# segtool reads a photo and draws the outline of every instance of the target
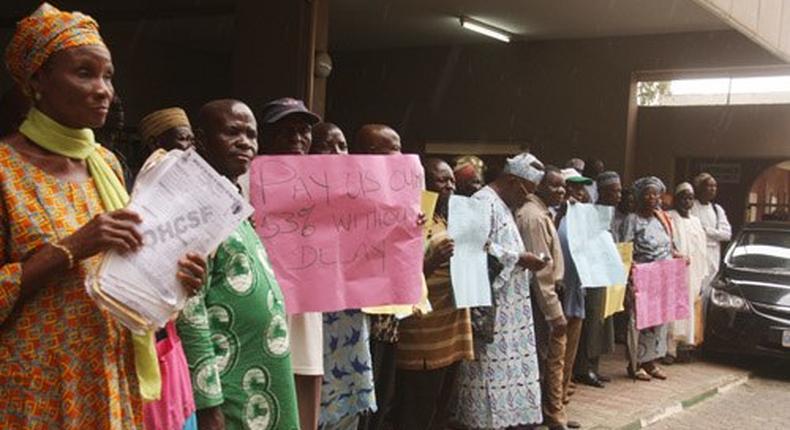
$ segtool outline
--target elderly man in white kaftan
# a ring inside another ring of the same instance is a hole
[[[703,290],[708,288],[710,282],[719,270],[721,255],[721,243],[729,241],[732,235],[731,226],[728,220],[724,209],[713,201],[717,194],[717,183],[714,177],[708,173],[702,173],[694,179],[694,185],[696,198],[690,212],[699,219],[707,237],[707,250],[708,272],[703,281]]]
[[[707,256],[707,242],[705,232],[699,219],[689,212],[694,202],[694,190],[690,183],[682,183],[675,189],[675,209],[669,212],[673,226],[673,239],[677,252],[689,259],[689,304],[690,314],[688,319],[673,322],[674,339],[669,344],[669,354],[675,356],[675,342],[679,342],[696,347],[703,340],[695,333],[701,333],[702,323],[701,291],[702,283],[709,271]]]
[[[494,280],[492,286],[494,308],[487,308],[494,311],[492,340],[475,339],[475,360],[462,362],[459,371],[453,411],[453,421],[466,428],[494,429],[537,424],[542,421],[540,383],[530,296],[529,274],[525,269],[540,270],[546,263],[536,256],[527,252],[511,212],[524,204],[528,194],[534,191],[534,184],[539,183],[543,175],[543,165],[531,154],[522,154],[508,160],[503,174],[495,181],[474,194],[474,198],[492,205],[492,226],[489,235],[489,251],[504,267]]]

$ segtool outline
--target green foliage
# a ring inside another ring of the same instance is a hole
[[[670,81],[651,81],[647,82],[638,82],[637,87],[637,101],[639,106],[655,106],[660,104],[662,97],[671,95]]]

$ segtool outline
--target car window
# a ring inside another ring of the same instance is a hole
[[[753,231],[742,234],[735,246],[729,254],[727,263],[734,268],[763,269],[785,271],[790,271],[790,232],[770,231]]]

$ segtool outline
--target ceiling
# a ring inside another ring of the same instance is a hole
[[[324,0],[330,2],[330,42],[333,50],[349,50],[451,44],[499,43],[480,35],[463,30],[459,23],[459,16],[466,15],[501,28],[524,40],[585,38],[729,29],[726,24],[691,0]],[[81,10],[96,17],[105,29],[119,26],[136,27],[135,36],[166,43],[198,46],[211,50],[227,50],[233,41],[236,0],[141,0],[130,2],[99,0],[50,0],[63,10]],[[42,0],[0,0],[0,33],[11,33],[16,21],[37,7]],[[260,21],[265,25],[265,16]]]
[[[331,0],[330,42],[334,50],[368,49],[374,48],[477,43],[489,41],[486,37],[463,30],[459,23],[459,16],[465,15],[503,29],[524,40],[586,38],[730,29],[725,23],[691,0]]]

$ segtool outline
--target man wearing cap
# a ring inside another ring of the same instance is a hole
[[[320,411],[322,377],[324,372],[323,363],[323,323],[322,314],[318,312],[288,315],[288,327],[290,335],[292,363],[295,377],[301,429],[317,429]],[[272,155],[305,155],[309,153],[312,141],[312,127],[320,122],[320,117],[307,109],[303,101],[292,98],[279,98],[264,105],[261,115],[261,123],[262,145],[259,152]]]
[[[730,240],[732,235],[731,227],[724,209],[714,201],[717,195],[717,181],[710,173],[702,172],[693,181],[696,199],[691,209],[690,213],[699,219],[706,234],[707,240],[707,251],[708,271],[702,285],[703,291],[709,286],[711,280],[718,272],[721,259],[721,242],[726,242]]]
[[[535,273],[531,280],[532,300],[538,306],[534,310],[538,353],[542,379],[543,408],[544,422],[550,429],[562,429],[568,425],[562,390],[567,324],[558,292],[564,273],[564,264],[558,236],[549,207],[561,205],[565,195],[565,182],[560,170],[553,166],[546,166],[545,173],[534,194],[528,195],[526,204],[516,213],[516,220],[526,249],[536,255],[544,255],[549,258],[546,267]]]
[[[454,173],[457,183],[457,194],[467,196],[471,196],[482,188],[484,184],[484,177],[485,165],[481,159],[473,155],[466,155],[458,158],[455,162]]]
[[[574,367],[574,381],[588,385],[601,388],[606,382],[610,382],[610,378],[599,373],[599,357],[614,350],[614,327],[612,318],[603,319],[606,294],[606,289],[602,287],[585,289],[585,315]],[[597,205],[615,208],[620,202],[622,191],[622,186],[619,174],[612,171],[599,173],[596,179]],[[614,217],[610,229],[611,232],[614,227]]]
[[[690,212],[694,202],[694,190],[691,184],[685,182],[678,185],[675,190],[674,203],[675,208],[669,212],[672,223],[672,228],[673,241],[678,253],[689,258],[688,282],[689,290],[689,305],[690,313],[687,319],[673,322],[671,332],[673,337],[668,340],[668,357],[677,357],[677,343],[690,347],[696,347],[701,341],[702,326],[703,320],[701,291],[702,283],[708,273],[708,249],[705,231],[699,219]]]
[[[583,176],[574,168],[565,168],[561,170],[561,174],[565,181],[566,191],[565,201],[559,207],[555,216],[555,225],[558,227],[565,216],[567,209],[569,203],[590,203],[590,198],[586,188],[593,183],[592,179]]]
[[[536,353],[528,270],[538,271],[546,267],[546,261],[526,250],[512,213],[521,207],[544,175],[544,168],[541,162],[531,154],[523,153],[507,160],[503,173],[493,182],[472,196],[492,208],[488,252],[504,266],[491,285],[494,306],[483,312],[475,312],[474,319],[489,317],[492,321],[490,333],[481,333],[482,328],[473,321],[473,326],[485,337],[475,339],[475,361],[463,361],[460,366],[453,408],[453,420],[465,428],[502,428],[540,424],[542,420],[538,362]]]
[[[570,393],[569,388],[581,332],[583,321],[585,317],[585,309],[584,294],[575,264],[569,249],[567,233],[567,223],[564,218],[570,204],[589,203],[589,197],[584,187],[591,184],[592,180],[583,176],[575,168],[566,168],[561,171],[568,193],[565,202],[561,205],[555,220],[562,250],[565,271],[563,278],[563,310],[567,320],[565,356],[563,374],[563,402],[567,404]]]
[[[190,123],[184,110],[178,107],[172,107],[155,111],[145,116],[141,121],[138,128],[140,133],[142,142],[150,152],[160,149],[168,151],[175,149],[184,150],[188,149],[194,145],[194,135]]]

